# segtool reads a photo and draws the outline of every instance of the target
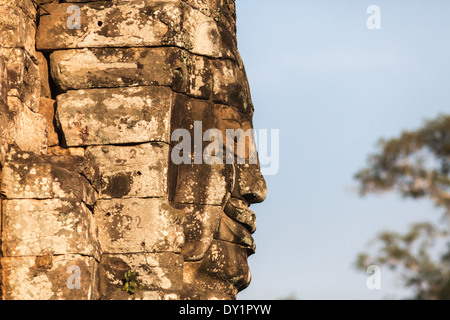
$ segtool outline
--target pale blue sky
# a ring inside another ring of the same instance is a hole
[[[401,288],[396,287],[386,270],[382,270],[382,290],[368,290],[366,286],[367,276],[352,267],[355,257],[378,232],[385,229],[401,231],[412,221],[438,218],[441,213],[426,202],[404,201],[398,195],[372,196],[361,200],[355,192],[356,183],[352,177],[357,170],[364,166],[368,154],[374,151],[377,139],[397,135],[401,130],[417,128],[427,119],[450,110],[450,0],[373,0],[236,0],[238,13],[238,41],[249,79],[255,108],[254,124],[256,129],[280,129],[280,172],[276,175],[266,177],[269,195],[265,203],[252,206],[258,217],[258,229],[254,235],[258,251],[249,259],[253,277],[250,287],[238,295],[238,299],[275,299],[294,294],[300,299],[376,299],[400,297]],[[368,30],[366,8],[373,3],[381,8],[381,30]]]

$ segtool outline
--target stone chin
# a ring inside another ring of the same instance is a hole
[[[188,219],[184,227],[186,236],[185,242],[182,252],[185,263],[184,272],[184,282],[190,287],[189,291],[191,296],[200,295],[198,299],[209,299],[213,298],[224,299],[234,299],[238,292],[246,288],[250,284],[251,276],[247,260],[249,256],[255,252],[255,244],[252,235],[256,228],[256,221],[255,214],[250,210],[246,201],[228,196],[224,206],[197,206],[186,211]],[[203,217],[198,219],[193,217]]]
[[[238,292],[248,287],[251,280],[251,274],[247,260],[250,252],[248,247],[226,241],[213,239],[211,246],[202,260],[193,262],[185,262],[184,271],[184,282],[189,286],[192,291],[195,291],[195,295],[189,294],[192,296],[196,296],[200,299],[235,299]]]

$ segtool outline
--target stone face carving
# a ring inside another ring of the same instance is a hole
[[[256,215],[248,206],[266,199],[266,184],[260,172],[252,134],[241,140],[238,135],[226,140],[228,132],[251,132],[253,109],[245,70],[237,49],[234,0],[118,0],[100,1],[0,0],[0,38],[5,45],[0,47],[0,228],[1,232],[0,293],[3,299],[234,299],[239,291],[247,287],[251,278],[247,258],[256,251],[252,234],[256,228]],[[224,139],[219,149],[205,158],[203,153],[213,141],[206,136],[211,132],[219,132]],[[173,136],[180,129],[189,134],[188,149],[179,150],[180,141]],[[136,272],[140,289],[128,291],[126,273]],[[69,28],[67,20],[79,13],[79,27]],[[173,157],[177,152],[190,161],[176,162]]]

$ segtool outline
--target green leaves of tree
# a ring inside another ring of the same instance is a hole
[[[399,192],[402,196],[415,199],[420,198],[429,199],[437,206],[443,208],[445,213],[440,224],[434,225],[430,223],[416,223],[410,226],[409,230],[404,234],[387,231],[380,233],[373,242],[371,248],[375,247],[375,254],[361,253],[357,258],[356,267],[362,270],[366,270],[367,266],[374,264],[386,266],[397,273],[405,286],[413,289],[415,299],[450,299],[450,234],[449,230],[450,218],[450,116],[442,115],[435,119],[426,122],[423,127],[415,131],[405,131],[398,137],[387,140],[381,139],[378,144],[379,151],[369,157],[367,167],[359,171],[354,177],[359,181],[361,195],[394,191]]]
[[[388,140],[381,139],[378,144],[379,152],[370,156],[368,160],[369,166],[359,171],[354,177],[360,182],[360,193],[364,195],[371,193],[377,193],[397,190],[405,197],[418,198],[429,197],[436,205],[450,207],[450,116],[441,115],[435,120],[426,122],[424,127],[414,131],[404,131],[399,137]]]

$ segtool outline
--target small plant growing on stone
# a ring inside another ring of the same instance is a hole
[[[124,284],[122,290],[125,291],[130,294],[134,294],[136,289],[141,289],[141,286],[140,286],[138,281],[137,278],[138,275],[136,271],[133,271],[129,270],[124,274],[125,279],[123,280]]]

